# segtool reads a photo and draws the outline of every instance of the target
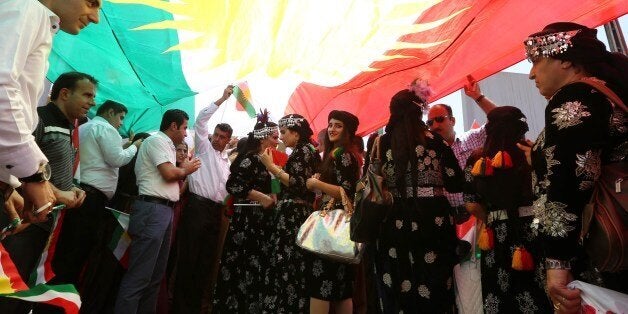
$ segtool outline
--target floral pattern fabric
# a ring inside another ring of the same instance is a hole
[[[272,209],[264,209],[260,206],[235,206],[228,231],[221,261],[221,267],[214,295],[213,313],[261,313],[261,301],[263,289],[264,270],[268,267],[269,238],[271,233]],[[271,178],[257,154],[248,153],[232,171],[226,184],[227,191],[235,197],[235,204],[251,203],[246,197],[249,191],[254,190],[267,194],[271,192]]]
[[[309,254],[296,245],[295,239],[300,226],[313,211],[312,202],[314,198],[314,193],[307,190],[305,186],[305,181],[314,174],[320,161],[320,157],[311,145],[299,143],[291,154],[285,166],[285,171],[289,176],[289,186],[282,185],[282,191],[280,195],[274,220],[274,229],[270,239],[270,261],[269,266],[265,273],[265,282],[266,288],[263,294],[264,313],[309,313],[309,297],[306,290],[305,275],[310,263]]]
[[[493,175],[485,177],[465,176],[464,199],[468,202],[481,204],[487,211],[488,220],[487,224],[494,232],[494,248],[481,252],[481,281],[484,310],[485,314],[500,313],[551,313],[553,309],[544,291],[545,273],[534,233],[531,228],[532,216],[519,217],[519,207],[529,206],[532,200],[532,194],[530,182],[531,175],[530,169],[522,157],[515,161],[515,167],[507,170],[495,169]],[[536,271],[532,270],[521,271],[512,268],[513,253],[517,247],[523,247],[532,255]],[[481,149],[473,154],[467,162],[465,173],[469,175],[474,164],[481,157]]]
[[[306,275],[306,284],[308,291],[308,295],[317,299],[329,301],[338,301],[351,298],[353,291],[353,283],[355,275],[355,267],[349,264],[345,264],[327,259],[308,253],[311,258],[311,264]],[[347,196],[350,198],[355,194],[355,185],[358,179],[360,168],[359,163],[352,154],[345,152],[333,160],[334,171],[333,174],[335,182],[325,182],[327,183],[341,186],[345,191]],[[342,204],[338,201],[335,206],[340,209]],[[320,206],[325,206],[325,203],[321,202]]]
[[[611,162],[624,160],[627,153],[626,137],[627,123],[625,115],[620,108],[613,109],[606,96],[587,84],[577,82],[563,87],[550,99],[545,114],[545,128],[533,146],[532,157],[534,171],[533,180],[535,199],[533,208],[535,216],[533,224],[534,231],[540,234],[540,242],[544,244],[544,256],[568,261],[583,256],[582,248],[579,244],[579,235],[583,208],[590,198],[595,180],[600,176],[601,165]]]
[[[388,135],[384,135],[381,140],[383,175],[387,186],[394,196],[393,208],[382,226],[382,231],[374,244],[375,250],[373,257],[375,285],[379,299],[379,309],[381,313],[453,313],[454,296],[453,287],[453,267],[456,262],[455,254],[456,236],[454,226],[450,217],[451,207],[443,192],[444,188],[450,192],[461,192],[463,184],[462,171],[451,149],[440,136],[427,132],[425,145],[416,146],[416,178],[413,183],[410,166],[406,175],[407,188],[396,189],[394,156],[390,147],[390,139]]]

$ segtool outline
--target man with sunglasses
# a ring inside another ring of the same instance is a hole
[[[479,128],[470,130],[460,135],[456,134],[454,128],[456,121],[452,113],[452,108],[445,104],[434,104],[429,109],[426,123],[431,131],[440,134],[451,147],[461,168],[464,169],[468,158],[475,149],[483,147],[486,137],[484,125]],[[482,304],[479,266],[474,254],[466,254],[466,250],[472,245],[461,239],[458,254],[463,255],[461,263],[454,268],[454,273],[456,280],[456,299],[459,309],[464,313],[478,312],[472,309],[474,304]],[[465,94],[473,99],[480,108],[487,114],[497,106],[481,93],[479,86],[471,75],[467,76],[468,82],[464,87]],[[445,193],[454,211],[455,223],[461,224],[467,221],[470,216],[465,209],[462,193]],[[477,285],[476,289],[459,289],[461,282],[475,282]],[[463,249],[464,245],[468,248]]]

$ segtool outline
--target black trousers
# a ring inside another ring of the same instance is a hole
[[[69,283],[78,285],[80,275],[90,254],[94,248],[102,231],[105,212],[105,205],[108,201],[106,195],[91,186],[81,184],[81,188],[86,192],[86,197],[82,205],[78,208],[67,210],[61,230],[57,247],[53,261],[53,268],[56,274],[54,281],[56,283]]]
[[[211,271],[217,265],[218,248],[222,215],[222,205],[194,194],[190,193],[189,200],[182,213],[181,219],[177,228],[177,247],[178,257],[174,290],[173,313],[200,313],[201,309],[203,294],[211,283]]]

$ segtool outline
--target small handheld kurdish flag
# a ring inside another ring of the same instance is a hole
[[[236,105],[236,109],[240,111],[246,111],[250,118],[254,118],[256,115],[255,109],[251,101],[251,95],[250,90],[246,81],[244,81],[234,86],[233,92],[237,100]]]
[[[81,302],[79,294],[73,285],[61,285],[51,286],[43,284],[38,284],[31,288],[28,287],[19,274],[15,265],[11,259],[9,254],[0,242],[0,296],[19,299],[31,302],[44,303],[57,306],[63,308],[65,313],[78,313],[81,306]]]
[[[51,213],[53,217],[48,219],[53,219],[52,231],[49,236],[48,240],[37,265],[36,269],[30,274],[29,285],[33,286],[46,283],[55,276],[52,266],[52,262],[56,249],[57,242],[59,238],[65,214],[65,209],[60,209],[58,210],[53,210]]]
[[[124,213],[107,207],[109,210],[119,223],[113,232],[113,234],[108,246],[111,250],[113,254],[120,263],[125,269],[128,267],[128,249],[130,245],[131,239],[128,233],[129,222],[130,218],[129,214]]]

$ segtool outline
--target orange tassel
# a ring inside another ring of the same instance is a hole
[[[483,160],[483,158],[479,158],[475,163],[471,171],[471,174],[474,176],[478,176],[482,175],[482,171],[483,165],[482,166]]]
[[[494,235],[493,231],[490,227],[486,226],[484,226],[481,231],[478,240],[478,245],[481,250],[486,251],[490,250],[494,248]]]
[[[495,156],[494,156],[492,161],[492,165],[494,168],[503,169],[509,169],[513,166],[511,157],[507,151],[498,151]]]
[[[535,268],[533,257],[531,253],[524,248],[521,249],[521,250],[523,265],[524,270],[529,271],[533,271]]]
[[[534,264],[532,254],[523,247],[517,247],[513,253],[512,262],[512,269],[519,271],[530,271],[534,270]]]
[[[495,168],[502,168],[503,163],[503,159],[502,158],[503,154],[502,151],[498,151],[492,159],[492,166]]]
[[[493,175],[493,168],[491,164],[491,159],[487,157],[483,157],[483,158],[478,159],[475,163],[470,173],[474,176],[489,176]]]
[[[512,261],[512,265],[511,265],[514,270],[516,270],[520,271],[524,269],[523,265],[522,256],[521,247],[517,247],[514,252],[513,254]]]

